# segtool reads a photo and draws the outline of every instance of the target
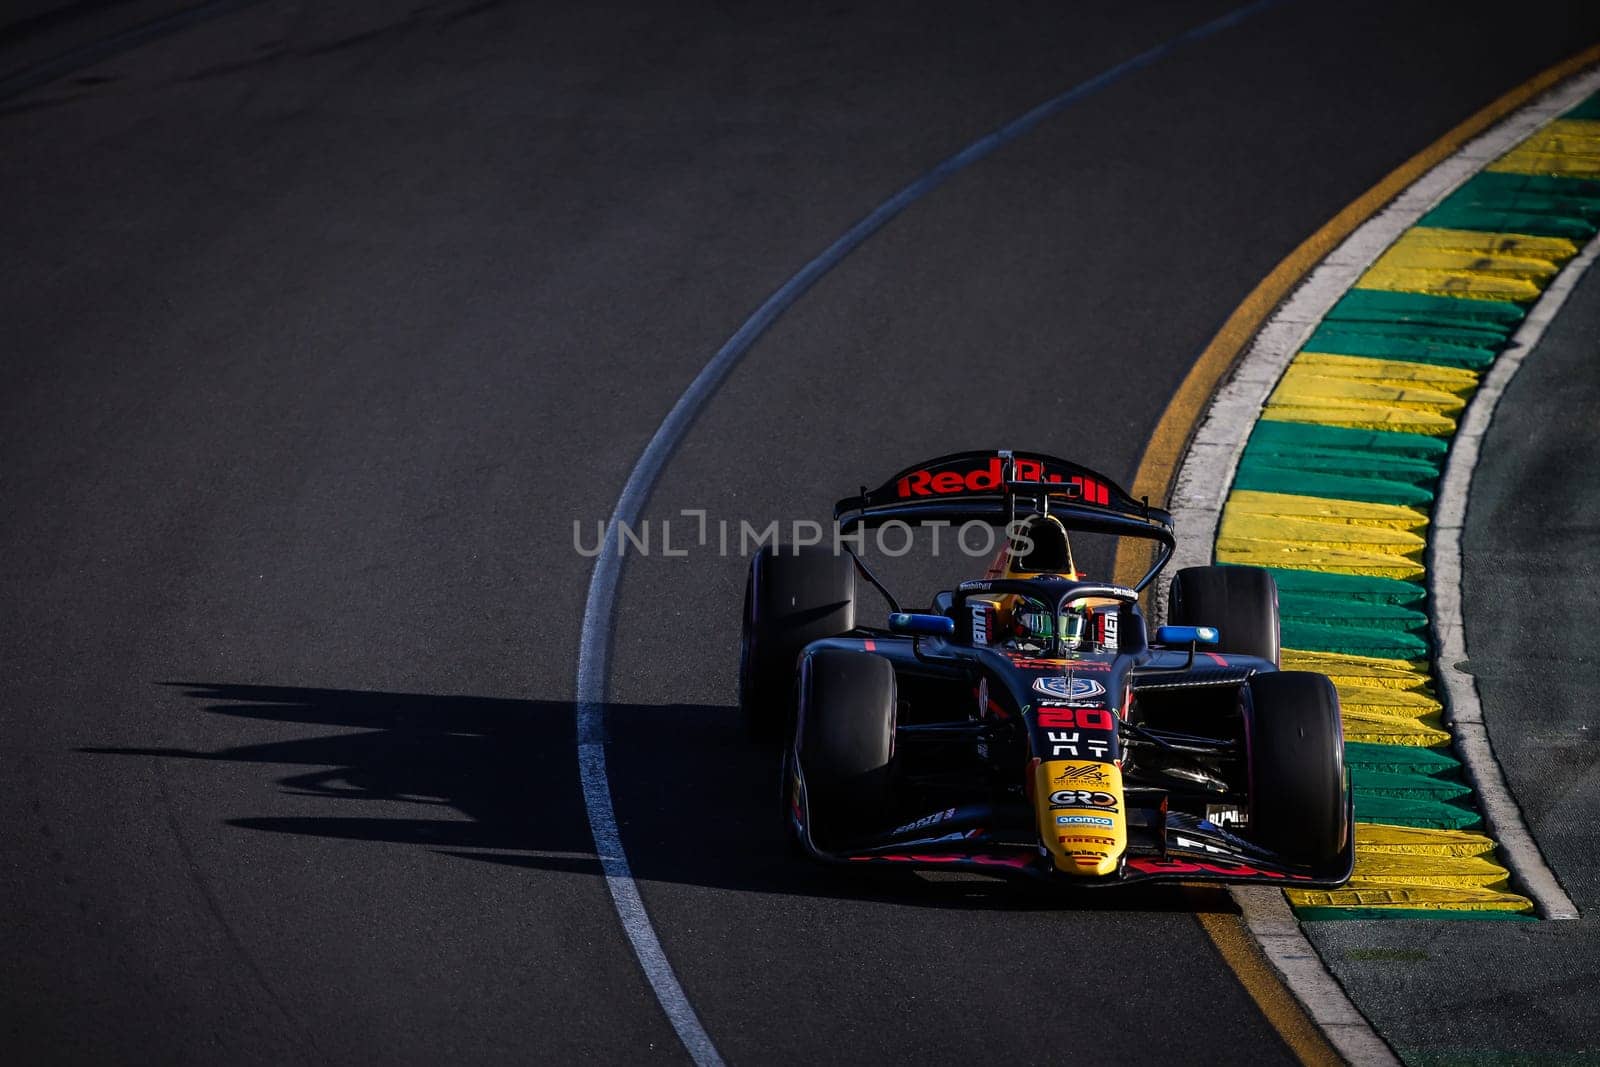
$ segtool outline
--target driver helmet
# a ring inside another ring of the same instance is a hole
[[[1042,648],[1048,646],[1051,640],[1059,636],[1064,649],[1072,651],[1081,650],[1090,631],[1087,611],[1071,610],[1062,612],[1058,618],[1041,604],[1029,600],[1019,604],[1015,614],[1017,642]]]

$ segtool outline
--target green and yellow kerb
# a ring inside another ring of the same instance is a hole
[[[1333,307],[1286,369],[1248,441],[1217,533],[1216,560],[1271,568],[1279,585],[1285,667],[1329,674],[1340,692],[1356,801],[1357,864],[1345,889],[1288,893],[1301,918],[1408,917],[1527,918],[1532,902],[1512,892],[1450,744],[1430,669],[1425,556],[1434,489],[1463,408],[1533,301],[1600,227],[1600,98],[1598,93],[1539,131],[1468,180],[1396,241]]]

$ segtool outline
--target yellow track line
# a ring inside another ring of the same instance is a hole
[[[1212,394],[1268,317],[1309,271],[1360,225],[1420,177],[1506,115],[1563,80],[1600,61],[1600,45],[1595,45],[1536,75],[1469,117],[1396,169],[1328,221],[1285,258],[1241,302],[1194,363],[1164,411],[1146,447],[1133,482],[1132,493],[1163,501],[1169,497],[1175,472]],[[1258,948],[1238,914],[1198,911],[1195,917],[1256,1005],[1303,1065],[1337,1064],[1343,1061]],[[1116,581],[1129,585],[1142,575],[1150,560],[1147,547],[1123,541],[1115,557]]]
[[[1232,912],[1196,911],[1196,918],[1226,964],[1270,1023],[1301,1063],[1309,1067],[1331,1067],[1345,1062],[1279,977],[1248,931],[1240,916]]]

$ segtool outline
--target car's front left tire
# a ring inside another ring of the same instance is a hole
[[[808,654],[801,667],[795,749],[806,780],[812,835],[825,849],[884,826],[892,811],[891,761],[893,757],[897,694],[893,665],[871,653],[829,649]]]

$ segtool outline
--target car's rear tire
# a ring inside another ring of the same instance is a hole
[[[765,741],[778,738],[790,720],[797,658],[806,645],[815,640],[849,633],[855,626],[856,571],[851,556],[819,546],[763,546],[752,561],[745,592],[740,665],[740,709],[751,736]]]
[[[1207,566],[1181,569],[1172,579],[1168,607],[1169,621],[1175,625],[1195,625],[1215,627],[1219,632],[1217,651],[1254,656],[1278,665],[1280,661],[1280,626],[1276,583],[1270,573],[1261,568],[1237,566]]]
[[[882,826],[892,809],[891,761],[893,756],[897,693],[893,666],[886,660],[870,653],[828,649],[808,654],[801,667],[796,735],[799,761],[805,777],[813,838],[826,849]]]
[[[1266,672],[1253,675],[1247,684],[1247,738],[1250,785],[1249,838],[1292,862],[1322,869],[1334,863],[1345,851],[1350,833],[1348,799],[1340,707],[1337,692],[1328,677],[1310,672]]]

